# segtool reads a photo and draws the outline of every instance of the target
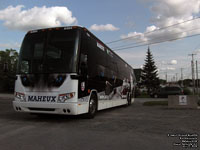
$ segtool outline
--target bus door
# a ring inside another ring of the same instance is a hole
[[[78,98],[84,97],[88,95],[88,61],[87,46],[87,41],[85,36],[82,36],[81,41],[80,52],[79,67],[79,71],[78,71],[80,76],[79,81],[78,90],[79,94]]]

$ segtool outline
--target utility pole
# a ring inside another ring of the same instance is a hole
[[[191,53],[193,54],[189,54],[189,56],[192,56],[191,66],[192,70],[192,74],[193,88],[193,94],[195,94],[195,79],[194,66],[194,55],[197,55],[195,54]]]
[[[176,73],[176,84],[178,81],[178,73]]]
[[[198,85],[199,81],[198,83],[198,64],[196,59],[196,84],[197,94],[197,96],[199,92]]]
[[[183,88],[183,69],[185,68],[181,68],[181,85]]]
[[[176,76],[174,74],[173,79],[172,83],[173,82],[174,85],[176,81]]]

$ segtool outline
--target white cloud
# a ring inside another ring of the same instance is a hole
[[[124,39],[128,38],[128,40],[133,40],[139,42],[143,41],[141,42],[147,42],[148,40],[144,35],[143,33],[133,32],[131,32],[126,35],[121,35],[121,38]]]
[[[171,60],[170,64],[172,65],[176,65],[177,64],[177,60]]]
[[[116,51],[114,52],[122,58],[122,59],[127,60],[125,61],[134,68],[139,68],[142,66],[140,65],[144,63],[144,60],[146,56],[146,52],[142,51],[138,50],[140,51],[133,51],[126,53],[128,52],[120,51]]]
[[[10,29],[26,31],[29,30],[41,28],[52,27],[64,25],[71,25],[77,23],[77,19],[76,18],[72,16],[72,12],[66,7],[45,7],[47,6],[39,7],[34,7],[30,9],[28,9],[24,10],[25,6],[21,5],[15,6],[17,7],[9,6],[1,11],[0,9],[0,21],[1,19],[4,23],[4,27],[5,26]]]
[[[183,18],[191,16],[191,14],[195,14],[199,13],[199,9],[200,1],[198,0],[164,0],[154,0],[154,4],[151,9],[156,15],[157,20],[158,19],[167,18]]]
[[[22,44],[20,44],[16,42],[14,43],[0,43],[0,48],[1,50],[13,48],[11,49],[19,49],[21,45]]]
[[[140,52],[129,52],[129,53],[121,51],[115,51],[117,54],[125,60],[129,61],[137,59],[143,59],[141,60],[145,59],[146,55],[146,53],[142,51]]]
[[[161,65],[176,65],[178,63],[177,60],[172,60],[170,62],[162,61],[158,63]]]
[[[159,68],[160,71],[173,71],[177,69],[173,67],[167,67],[165,68]]]
[[[132,37],[131,39],[136,41],[140,41],[146,43],[153,43],[173,40],[190,35],[200,33],[200,28],[199,19],[181,24],[179,25],[164,29],[165,30],[158,30],[161,28],[175,24],[182,22],[186,20],[194,19],[196,15],[200,12],[200,0],[151,0],[152,4],[151,10],[154,14],[151,20],[154,25],[146,27],[146,29],[144,33],[136,32],[131,32],[126,35],[122,35],[121,38]],[[151,32],[154,31],[156,32]]]
[[[151,32],[156,30],[159,29],[159,28],[153,25],[151,26],[150,26],[146,28],[146,32]]]
[[[111,24],[101,25],[93,24],[90,28],[90,30],[99,31],[115,31],[120,29]]]
[[[176,70],[176,68],[172,67],[167,67],[167,70]]]

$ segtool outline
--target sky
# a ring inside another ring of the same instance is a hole
[[[134,68],[140,68],[143,66],[148,46],[152,52],[154,60],[158,68],[159,73],[159,77],[165,79],[167,74],[168,81],[177,80],[181,78],[181,69],[182,67],[183,78],[191,78],[191,61],[192,57],[189,54],[195,53],[194,59],[200,67],[200,35],[200,19],[198,18],[200,15],[200,0],[116,0],[83,0],[11,0],[0,0],[0,50],[4,50],[8,48],[12,48],[19,51],[23,38],[27,31],[35,29],[50,27],[69,26],[76,25],[85,27],[88,29],[102,41],[106,44]]]

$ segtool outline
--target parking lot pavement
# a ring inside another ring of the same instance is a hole
[[[183,149],[179,145],[173,146],[173,144],[179,142],[179,137],[171,137],[168,135],[176,135],[191,134],[195,133],[200,134],[200,110],[185,109],[185,110],[168,109],[164,106],[155,106],[151,107],[142,105],[141,99],[136,99],[134,104],[128,107],[125,106],[98,112],[94,119],[86,119],[82,116],[71,116],[49,115],[42,115],[40,116],[23,113],[18,113],[13,110],[12,105],[12,98],[8,98],[6,99],[0,98],[0,150],[7,150],[13,149],[18,150],[46,150],[44,149],[52,150],[59,149],[72,150],[128,150],[132,149],[141,150],[160,150]]]

